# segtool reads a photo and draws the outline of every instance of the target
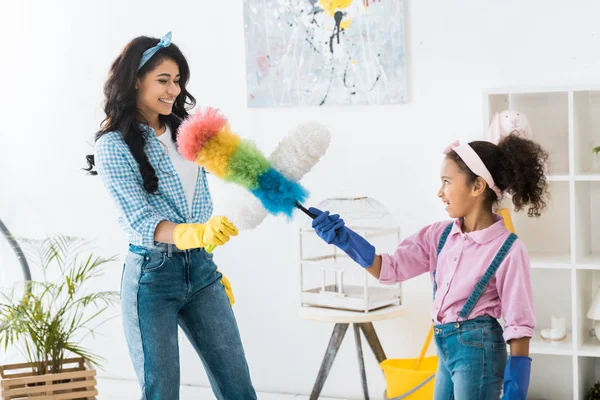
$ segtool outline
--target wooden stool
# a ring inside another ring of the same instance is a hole
[[[390,306],[382,309],[367,313],[312,307],[301,307],[300,312],[300,318],[323,322],[333,322],[335,325],[317,377],[309,400],[317,400],[320,394],[341,344],[350,324],[353,325],[359,368],[361,375],[362,387],[365,400],[369,399],[367,382],[360,333],[362,331],[378,362],[384,361],[386,357],[373,325],[374,321],[393,319],[403,314],[406,310],[406,306]]]

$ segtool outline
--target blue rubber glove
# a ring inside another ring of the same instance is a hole
[[[339,245],[341,243],[346,240],[346,235],[339,231],[340,228],[346,226],[342,218],[337,214],[330,215],[329,211],[322,211],[312,207],[308,210],[317,216],[313,221],[312,225],[319,237],[329,244]]]
[[[530,377],[532,360],[530,357],[522,356],[510,356],[505,369],[504,378],[504,388],[502,400],[525,400],[526,398],[530,381]]]
[[[375,256],[375,248],[365,239],[350,229],[346,227],[344,221],[337,215],[330,215],[329,211],[322,211],[312,207],[308,210],[317,216],[313,221],[312,226],[319,237],[329,244],[332,244],[344,251],[348,256],[364,268],[370,267],[373,263]]]

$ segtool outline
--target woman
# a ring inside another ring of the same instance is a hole
[[[217,399],[256,399],[238,329],[225,288],[212,256],[203,249],[209,245],[222,245],[238,233],[236,227],[224,217],[211,217],[213,207],[204,170],[186,160],[177,152],[176,135],[179,124],[195,104],[195,98],[185,89],[190,75],[187,61],[168,33],[161,40],[142,36],[131,41],[113,63],[104,89],[106,118],[96,136],[95,157],[88,157],[92,167],[96,161],[98,173],[118,209],[120,226],[128,233],[130,244],[124,267],[121,285],[121,298],[124,328],[130,355],[142,392],[142,399],[178,399],[180,382],[178,336],[178,324],[182,328],[202,360]]]

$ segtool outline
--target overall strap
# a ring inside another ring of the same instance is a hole
[[[437,257],[438,259],[440,253],[443,248],[448,237],[452,229],[454,222],[451,222],[445,229],[442,234],[439,242],[438,245],[436,257],[436,270],[434,270],[433,275],[434,280],[433,287],[433,297],[435,300],[435,296],[437,289],[436,273],[437,269]]]
[[[491,263],[484,275],[476,285],[473,291],[470,295],[462,309],[458,314],[460,318],[466,319],[471,312],[489,284],[493,276],[505,258],[509,250],[517,238],[517,236],[512,232],[507,238]]]

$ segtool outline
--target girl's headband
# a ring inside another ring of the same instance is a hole
[[[445,156],[453,150],[454,150],[470,170],[478,176],[480,176],[496,194],[499,200],[502,200],[503,196],[503,192],[496,186],[491,174],[481,159],[469,144],[463,144],[462,146],[458,140],[449,145],[444,151]]]

